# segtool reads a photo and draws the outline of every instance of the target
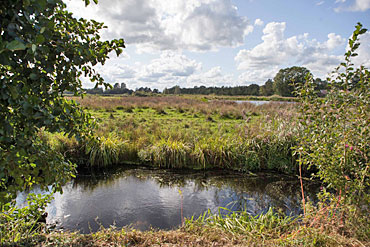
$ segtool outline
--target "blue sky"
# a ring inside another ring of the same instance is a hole
[[[352,33],[357,22],[361,22],[365,28],[370,28],[370,0],[124,0],[100,0],[98,5],[84,6],[82,1],[67,0],[68,9],[76,16],[104,22],[109,27],[102,32],[103,39],[124,38],[127,46],[123,55],[118,58],[112,54],[111,59],[104,66],[96,68],[109,83],[124,82],[129,88],[148,87],[162,89],[176,85],[183,87],[204,86],[228,86],[257,84],[263,85],[266,80],[272,78],[282,68],[293,66],[306,66],[316,77],[325,78],[342,61],[346,48],[348,39]],[[354,62],[370,67],[370,31],[361,37],[359,55]],[[84,87],[93,87],[92,83],[84,79]]]

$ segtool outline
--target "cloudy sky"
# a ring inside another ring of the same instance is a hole
[[[272,78],[282,68],[293,66],[304,66],[311,70],[315,77],[325,79],[328,73],[343,60],[343,55],[347,46],[347,41],[352,33],[357,22],[361,22],[365,28],[370,29],[370,0],[100,0],[98,5],[84,6],[83,1],[67,0],[68,9],[76,16],[104,22],[109,28],[102,32],[102,39],[124,38],[127,47],[123,55],[117,58],[113,53],[105,66],[98,69],[108,83],[125,82],[129,88],[148,87],[161,89],[178,85],[182,87],[205,86],[224,86],[247,85],[254,83],[263,85],[267,79]],[[359,54],[355,62],[370,67],[370,31],[360,38],[362,39]],[[83,85],[88,88],[95,85],[85,80]]]

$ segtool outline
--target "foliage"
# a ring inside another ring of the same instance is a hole
[[[116,137],[112,135],[108,135],[110,136],[104,137],[104,136],[92,138],[86,143],[86,152],[89,156],[88,162],[90,166],[98,167],[102,167],[110,165],[119,163],[121,160],[123,154],[125,153],[127,145],[125,145],[125,142]]]
[[[70,137],[75,136],[79,139],[88,133],[92,123],[89,114],[85,114],[75,102],[66,99],[62,96],[67,90],[77,96],[82,94],[82,84],[79,77],[83,75],[88,77],[99,85],[105,85],[102,78],[92,67],[98,63],[103,64],[108,58],[108,53],[114,51],[119,55],[124,44],[124,40],[101,41],[98,32],[106,26],[93,20],[75,19],[70,12],[65,10],[66,6],[62,0],[15,0],[13,1],[3,1],[0,7],[0,85],[1,89],[0,100],[0,202],[7,194],[13,196],[16,192],[30,188],[36,184],[40,184],[45,190],[47,185],[53,185],[55,189],[61,189],[60,184],[73,174],[73,164],[64,161],[64,158],[45,146],[36,134],[42,129],[52,132],[62,132]],[[91,1],[85,0],[86,5]]]
[[[296,149],[300,157],[301,164],[305,166],[314,166],[318,168],[317,176],[326,184],[329,189],[338,193],[340,198],[340,203],[358,205],[358,211],[367,210],[370,203],[370,96],[370,71],[362,66],[356,69],[350,59],[357,56],[356,50],[359,46],[359,36],[367,31],[359,23],[349,41],[349,49],[345,54],[345,61],[334,72],[332,77],[328,79],[329,89],[326,98],[319,98],[311,76],[307,76],[307,81],[300,88],[298,92],[302,101],[301,113],[302,111],[301,123],[305,129],[301,143]],[[369,217],[367,212],[364,217]]]
[[[299,67],[295,66],[288,68],[282,69],[275,75],[274,80],[274,85],[273,83],[275,93],[281,96],[287,97],[291,97],[294,96],[294,90],[295,92],[294,84],[301,83],[305,81],[306,74],[311,74],[309,70],[303,67]]]
[[[260,90],[259,94],[265,96],[270,96],[274,94],[273,80],[269,79],[265,82],[265,84],[261,86],[260,85]]]
[[[341,196],[335,197],[324,188],[318,195],[319,200],[316,205],[309,201],[306,205],[306,215],[303,219],[304,223],[311,227],[320,228],[320,229],[338,233],[342,235],[346,234],[356,238],[357,239],[370,242],[370,220],[368,216],[359,214],[358,209],[355,205],[347,204],[343,204]]]
[[[219,95],[251,95],[258,96],[260,92],[260,86],[256,84],[252,84],[248,86],[223,87],[225,86],[220,87],[216,87],[196,86],[192,88],[180,88],[179,86],[175,86],[170,88],[166,88],[163,92],[163,94],[195,94],[208,95],[212,94]]]
[[[79,143],[72,139],[65,138],[59,135],[48,135],[49,143],[82,168],[88,164],[92,167],[100,166],[116,166],[135,163],[143,163],[154,166],[172,168],[190,168],[195,169],[224,168],[247,171],[271,170],[294,174],[297,170],[297,164],[290,148],[295,145],[301,131],[296,122],[296,104],[289,104],[273,103],[257,106],[249,103],[239,104],[228,101],[215,101],[205,102],[197,96],[186,97],[172,96],[150,97],[108,97],[88,96],[83,99],[79,100],[82,106],[98,120],[99,126],[95,133],[100,139],[89,142]],[[105,162],[92,162],[97,157],[116,157],[115,153],[119,153],[119,158],[107,158]]]
[[[14,243],[18,243],[23,240],[35,236],[40,233],[44,226],[43,221],[45,220],[44,211],[47,205],[52,199],[52,195],[50,194],[45,196],[40,194],[37,195],[33,194],[29,194],[27,197],[27,206],[20,208],[15,205],[14,201],[2,205],[0,216],[0,242],[2,245]]]
[[[195,220],[193,219],[187,220],[187,224],[190,225],[192,221],[197,221],[201,223],[205,223],[209,226],[215,226],[233,234],[247,234],[255,238],[263,237],[264,238],[279,236],[284,232],[293,228],[294,224],[297,220],[292,217],[281,215],[273,211],[272,207],[265,213],[253,216],[245,210],[239,211],[231,211],[225,208],[220,208],[218,214],[214,214],[209,211],[206,212],[197,219]]]

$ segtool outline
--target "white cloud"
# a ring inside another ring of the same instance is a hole
[[[319,6],[325,3],[325,1],[319,1],[321,2],[317,2],[316,5]]]
[[[370,0],[354,0],[354,3],[353,3],[349,5],[342,4],[346,2],[346,0],[337,0],[336,3],[341,5],[334,10],[337,12],[347,11],[358,12],[364,12],[370,9]]]
[[[150,64],[147,65],[142,68],[139,74],[139,80],[144,81],[149,81],[153,82],[157,81],[160,83],[162,79],[171,78],[174,80],[178,79],[178,78],[190,76],[201,69],[201,64],[195,61],[188,58],[184,55],[178,53],[170,52],[163,52],[158,59],[152,60]]]
[[[328,35],[328,39],[325,44],[326,47],[330,50],[332,50],[344,44],[346,40],[339,35],[334,34],[336,33],[331,33],[329,34]]]
[[[160,90],[178,85],[182,87],[191,87],[203,85],[207,86],[238,85],[233,74],[224,74],[219,66],[214,67],[208,70],[204,71],[200,62],[189,58],[180,52],[164,51],[156,58],[145,64],[136,62],[134,66],[124,65],[125,60],[118,58],[109,59],[104,66],[98,66],[97,70],[104,78],[106,82],[113,84],[117,82],[119,83],[126,82],[127,87],[133,89],[141,87],[147,87],[160,89]],[[90,88],[95,85],[84,79],[84,87]]]
[[[235,59],[238,64],[238,69],[244,71],[239,78],[246,82],[263,84],[268,79],[273,77],[279,69],[286,67],[298,65],[307,67],[316,76],[321,77],[325,77],[334,67],[340,63],[341,56],[331,54],[332,51],[344,45],[345,41],[341,36],[333,33],[328,34],[327,42],[319,42],[314,39],[310,40],[307,33],[298,36],[294,36],[286,38],[284,35],[286,27],[286,22],[272,22],[267,24],[263,30],[262,42],[253,48],[248,50],[244,49],[239,51]]]
[[[187,87],[202,86],[200,85],[207,86],[225,86],[223,85],[233,86],[237,85],[237,83],[234,78],[235,77],[231,74],[226,74],[226,75],[222,73],[221,67],[217,66],[210,69],[210,70],[189,76],[183,86]]]
[[[258,18],[257,20],[256,18],[254,25],[257,26],[263,26],[264,24],[264,22],[262,20]]]
[[[123,37],[128,45],[133,44],[137,45],[139,51],[178,50],[185,49],[197,51],[210,50],[214,50],[223,47],[235,47],[244,44],[244,37],[253,31],[253,26],[249,24],[247,18],[238,15],[237,9],[231,2],[231,0],[127,0],[123,1],[117,0],[100,0],[98,6],[89,6],[85,8],[82,1],[73,1],[67,2],[69,9],[78,16],[95,19],[103,22],[108,25],[109,29],[105,31],[103,36],[106,38],[119,38]]]
[[[369,31],[364,34],[359,36],[359,39],[360,45],[356,52],[357,53],[359,55],[353,58],[353,63],[357,66],[363,65],[364,66],[367,68],[370,68],[370,33]],[[348,46],[347,49],[349,48]]]

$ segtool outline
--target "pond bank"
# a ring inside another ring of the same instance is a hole
[[[80,174],[73,180],[63,187],[63,194],[55,194],[54,199],[46,208],[48,225],[52,225],[58,229],[73,231],[78,230],[82,233],[96,232],[101,227],[107,227],[114,225],[118,228],[126,226],[141,230],[148,230],[152,228],[164,230],[174,229],[180,226],[184,218],[197,218],[205,212],[227,214],[244,210],[253,216],[263,213],[267,213],[270,208],[274,208],[274,212],[280,212],[285,215],[299,216],[302,212],[299,180],[294,176],[283,175],[276,173],[267,173],[247,174],[233,171],[217,170],[198,171],[190,170],[175,170],[154,169],[146,167],[133,167],[129,168],[118,168],[113,171],[107,169],[87,174]],[[304,181],[304,188],[307,196],[314,200],[319,189],[320,184],[310,181]],[[26,194],[20,194],[17,199],[19,203],[26,198]]]
[[[169,247],[182,246],[191,246],[195,247],[208,246],[278,246],[326,246],[330,247],[345,246],[369,246],[369,242],[359,240],[353,237],[350,232],[346,234],[337,231],[335,226],[331,227],[330,225],[325,227],[313,222],[312,218],[302,218],[301,222],[277,215],[269,214],[264,217],[251,218],[244,215],[223,217],[224,218],[213,217],[207,218],[210,220],[196,221],[192,220],[185,222],[184,226],[174,230],[165,231],[157,230],[141,231],[130,229],[125,229],[119,230],[112,228],[102,229],[98,232],[89,234],[85,234],[65,232],[54,232],[37,235],[20,241],[15,245],[4,243],[4,246],[69,246],[80,247],[93,246],[97,247],[110,246],[135,246],[140,247],[165,246]]]

